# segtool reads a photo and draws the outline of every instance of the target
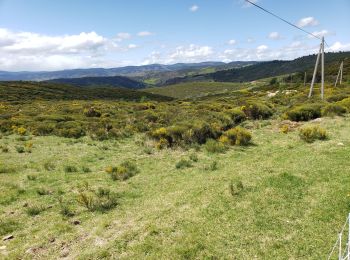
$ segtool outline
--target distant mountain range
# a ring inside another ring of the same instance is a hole
[[[63,78],[99,77],[126,76],[134,77],[135,76],[142,76],[150,72],[168,72],[186,70],[197,70],[210,67],[229,66],[231,65],[221,62],[204,62],[202,63],[181,63],[170,65],[166,65],[156,64],[140,66],[130,66],[115,68],[103,69],[105,68],[78,69],[55,71],[27,72],[29,71],[18,72],[14,72],[0,71],[0,81],[13,81],[17,80],[34,81],[42,81]],[[246,64],[246,62],[233,62],[232,64]]]
[[[189,76],[173,78],[166,81],[164,85],[170,85],[187,82],[201,82],[205,81],[226,82],[247,82],[272,77],[300,72],[301,73],[308,72],[309,76],[311,76],[316,60],[316,55],[309,55],[289,61],[285,61],[279,60],[263,62],[243,67],[216,71],[211,73]],[[332,74],[336,74],[341,60],[345,60],[349,61],[350,56],[350,52],[340,52],[336,53],[326,53],[325,58],[326,70],[333,70]]]

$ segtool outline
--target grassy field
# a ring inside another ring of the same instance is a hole
[[[50,136],[40,137],[3,136],[0,140],[1,147],[8,147],[0,155],[0,211],[1,215],[0,232],[2,236],[12,234],[14,239],[0,242],[0,255],[6,258],[34,258],[53,259],[66,256],[79,259],[99,259],[112,257],[126,259],[192,258],[263,259],[319,259],[325,257],[335,241],[337,233],[350,208],[350,177],[346,169],[350,168],[350,117],[336,117],[309,124],[321,124],[329,133],[329,140],[308,144],[300,140],[297,131],[286,134],[280,133],[277,120],[254,122],[248,125],[254,136],[253,145],[245,148],[234,147],[223,154],[211,154],[202,149],[198,150],[169,149],[157,151],[140,135],[119,141],[94,141],[87,137],[76,140]],[[105,211],[90,211],[79,203],[79,195],[82,190],[90,192],[104,190],[117,195],[117,204]],[[113,181],[105,169],[125,161],[135,161],[139,173],[126,181]],[[178,169],[175,163],[184,158],[190,160],[192,166]],[[19,153],[15,147],[29,147],[28,143],[32,144],[29,151]],[[61,211],[68,206],[70,214]]]
[[[145,89],[143,91],[148,93],[167,96],[180,99],[193,98],[208,96],[216,94],[221,94],[230,92],[246,88],[252,85],[249,83],[232,83],[210,82],[194,82],[190,83],[185,83],[173,85],[162,87],[157,87]]]

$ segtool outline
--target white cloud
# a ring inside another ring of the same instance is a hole
[[[314,35],[320,38],[321,37],[330,36],[328,35],[333,35],[336,33],[333,33],[327,30],[323,30],[319,31],[316,31],[312,33]],[[314,37],[310,35],[307,37],[312,38]]]
[[[297,24],[299,27],[303,27],[314,26],[318,25],[320,23],[313,17],[306,17],[301,19],[300,19]]]
[[[342,44],[341,42],[335,42],[335,43],[330,46],[331,47],[326,48],[325,52],[326,51],[338,52],[341,51],[350,51],[350,43],[346,44]]]
[[[175,51],[170,55],[170,59],[176,60],[191,61],[199,60],[203,60],[213,54],[213,51],[211,47],[207,46],[199,46],[192,44],[188,46],[181,46],[177,47]]]
[[[129,44],[128,47],[128,49],[134,49],[138,47],[136,44]]]
[[[55,36],[50,36],[29,32],[15,32],[4,28],[0,28],[0,70],[8,70],[12,71],[27,70],[54,70],[97,66],[101,67],[113,64],[115,66],[122,63],[118,61],[110,62],[107,56],[113,53],[121,53],[135,48],[139,46],[131,44],[125,47],[119,45],[117,39],[109,39],[97,34],[96,32],[83,32],[78,34]],[[119,34],[119,37],[128,38],[128,34]]]
[[[126,40],[131,38],[131,34],[130,33],[122,32],[120,33],[118,33],[117,36],[116,40],[119,42],[122,42],[120,41]]]
[[[154,33],[147,31],[142,31],[137,34],[137,35],[141,37],[145,37],[153,35]]]
[[[268,38],[274,40],[278,40],[282,39],[282,36],[277,32],[271,32],[268,36]]]
[[[255,39],[250,37],[250,38],[247,39],[248,44],[249,43],[251,43],[255,42]]]
[[[194,5],[192,6],[188,9],[192,12],[194,12],[198,11],[199,7],[198,5]]]
[[[228,44],[230,45],[234,45],[238,42],[237,41],[233,39],[229,41]]]

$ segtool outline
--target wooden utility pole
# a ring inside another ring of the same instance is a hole
[[[305,71],[304,78],[304,88],[306,85],[306,81],[307,73]]]
[[[342,61],[340,66],[338,74],[336,79],[335,86],[336,87],[340,76],[340,82],[339,80],[340,85],[342,84],[343,72],[343,61]]]
[[[321,98],[323,101],[324,97],[324,45],[325,41],[323,36],[322,39],[322,65],[321,63],[322,68],[321,83]]]
[[[321,57],[321,95],[321,99],[325,98],[324,97],[324,37],[322,37],[322,41],[320,47],[317,57],[312,80],[308,97],[311,98],[313,90],[317,72],[318,66],[320,59],[320,55]]]

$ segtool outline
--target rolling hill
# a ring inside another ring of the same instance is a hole
[[[138,100],[145,98],[150,100],[163,101],[169,101],[173,98],[150,93],[123,88],[109,87],[84,88],[68,85],[44,82],[26,82],[22,81],[18,82],[13,81],[9,82],[0,82],[0,101],[14,101],[19,102],[37,100],[95,100],[99,99],[110,100],[131,100],[129,101]]]
[[[48,81],[50,82],[73,85],[78,87],[97,86],[103,86],[122,87],[126,88],[135,89],[145,88],[147,84],[128,78],[129,77],[115,76],[113,77],[93,77],[71,78],[65,78],[55,79]]]
[[[243,82],[252,81],[264,78],[273,77],[281,75],[294,73],[308,71],[311,75],[316,59],[316,55],[309,55],[290,61],[277,60],[264,62],[240,68],[235,69],[223,70],[206,74],[182,77],[170,79],[164,83],[165,85],[169,85],[186,82],[208,81],[225,82]],[[337,53],[326,53],[325,58],[326,66],[326,70],[334,72],[341,60],[346,59],[346,62],[349,62],[350,52],[339,52]],[[332,78],[335,77],[337,72],[335,74]]]

